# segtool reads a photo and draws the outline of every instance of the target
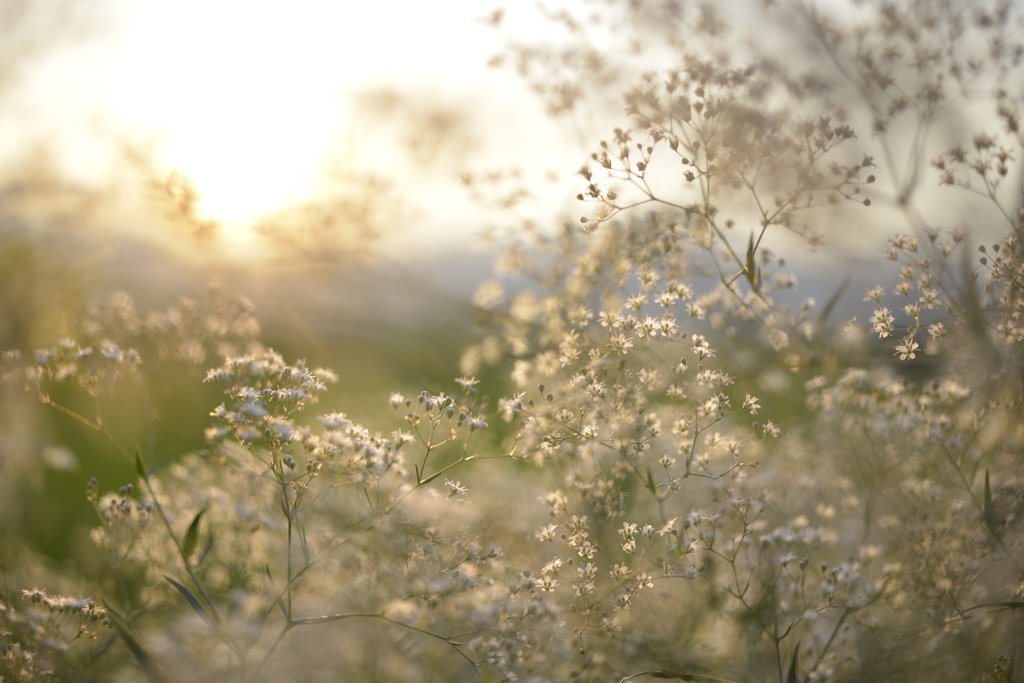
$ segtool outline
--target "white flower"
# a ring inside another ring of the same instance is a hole
[[[352,424],[350,420],[342,413],[337,412],[319,416],[318,419],[327,429],[338,429]]]
[[[875,310],[872,319],[872,330],[878,334],[880,338],[890,337],[893,330],[892,324],[895,320],[887,308],[883,307]]]
[[[454,482],[447,478],[443,484],[449,488],[449,493],[448,495],[449,499],[456,495],[466,495],[469,489],[460,484],[462,483],[457,481]]]
[[[915,352],[919,347],[916,341],[909,337],[904,339],[901,343],[896,346],[896,355],[900,355],[900,360],[914,359],[916,356]]]

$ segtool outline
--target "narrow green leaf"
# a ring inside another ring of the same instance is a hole
[[[142,457],[141,450],[138,445],[136,445],[135,452],[135,465],[136,471],[143,480],[145,480],[147,476],[145,465]]]
[[[797,683],[798,658],[799,650],[799,641],[794,650],[791,660],[786,681],[786,683]]]
[[[983,518],[986,525],[993,535],[998,535],[990,485],[989,470],[986,468],[984,489]]]
[[[424,485],[431,482],[442,474],[443,474],[443,470],[435,473],[425,478],[420,481],[420,485]]]
[[[747,279],[754,291],[758,291],[759,287],[759,272],[756,263],[756,256],[754,242],[754,236],[752,230],[748,243],[745,262],[744,272]]]
[[[215,634],[223,641],[230,645],[223,637],[217,625],[205,608],[193,594],[184,586],[173,579],[165,575],[165,579],[173,585],[187,600],[193,608],[201,617]]]
[[[199,527],[200,521],[202,516],[209,507],[205,505],[196,515],[190,525],[186,533],[182,546],[182,558],[187,564],[195,548],[198,536]]]
[[[647,479],[645,485],[648,490],[656,497],[660,494],[656,483],[654,480],[652,472],[648,466],[647,473]]]

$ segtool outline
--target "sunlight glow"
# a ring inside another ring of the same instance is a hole
[[[330,145],[351,123],[344,91],[363,84],[415,80],[443,74],[447,79],[466,79],[483,70],[488,48],[482,30],[469,31],[479,5],[468,2],[449,2],[443,13],[432,3],[326,3],[309,0],[294,3],[208,2],[147,3],[122,0],[126,19],[121,31],[123,41],[107,82],[112,109],[135,123],[162,131],[158,146],[161,163],[183,170],[200,190],[204,212],[241,222],[289,202],[305,199],[327,160]]]

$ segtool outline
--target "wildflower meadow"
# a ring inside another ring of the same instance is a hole
[[[47,319],[0,358],[0,681],[602,681],[669,679],[698,682],[1021,681],[1024,652],[1024,247],[1022,13],[1015,3],[948,0],[694,3],[653,1],[593,3],[549,17],[570,36],[555,49],[496,31],[496,67],[517,69],[553,116],[571,117],[613,97],[616,119],[575,170],[576,208],[562,225],[518,225],[500,233],[496,270],[472,295],[474,324],[443,335],[445,380],[423,387],[389,375],[356,394],[351,376],[304,360],[316,353],[268,344],[255,305],[230,281],[172,305],[113,291],[81,301],[66,296]],[[60,553],[40,541],[37,521],[62,499],[62,509],[88,515],[91,533]],[[830,257],[860,248],[868,264],[855,285]],[[97,471],[69,466],[87,448]]]

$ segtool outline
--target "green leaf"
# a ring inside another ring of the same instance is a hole
[[[230,646],[231,645],[222,635],[216,623],[205,608],[193,594],[184,586],[173,579],[165,575],[165,579],[173,585],[188,601],[193,608],[201,617],[215,634],[223,641]]]
[[[798,641],[794,650],[787,676],[786,683],[797,683],[797,669],[798,665],[799,643]]]
[[[986,468],[984,490],[984,496],[983,519],[985,524],[993,535],[998,535],[990,485],[989,470]]]
[[[647,472],[647,477],[646,481],[645,486],[656,498],[659,496],[659,492],[658,487],[655,481],[654,481],[652,472],[649,466]]]
[[[752,230],[748,243],[745,262],[744,273],[753,290],[756,292],[759,290],[760,282],[760,274],[759,269],[756,264],[756,254],[754,240],[754,235]]]
[[[201,517],[209,507],[205,505],[196,515],[192,521],[186,533],[182,546],[182,558],[187,564],[196,545]]]
[[[136,471],[143,480],[145,480],[147,476],[145,465],[142,456],[140,447],[136,444],[135,453],[135,465]]]
[[[431,482],[442,474],[443,474],[444,470],[441,470],[425,478],[420,481],[420,485],[424,485]]]

